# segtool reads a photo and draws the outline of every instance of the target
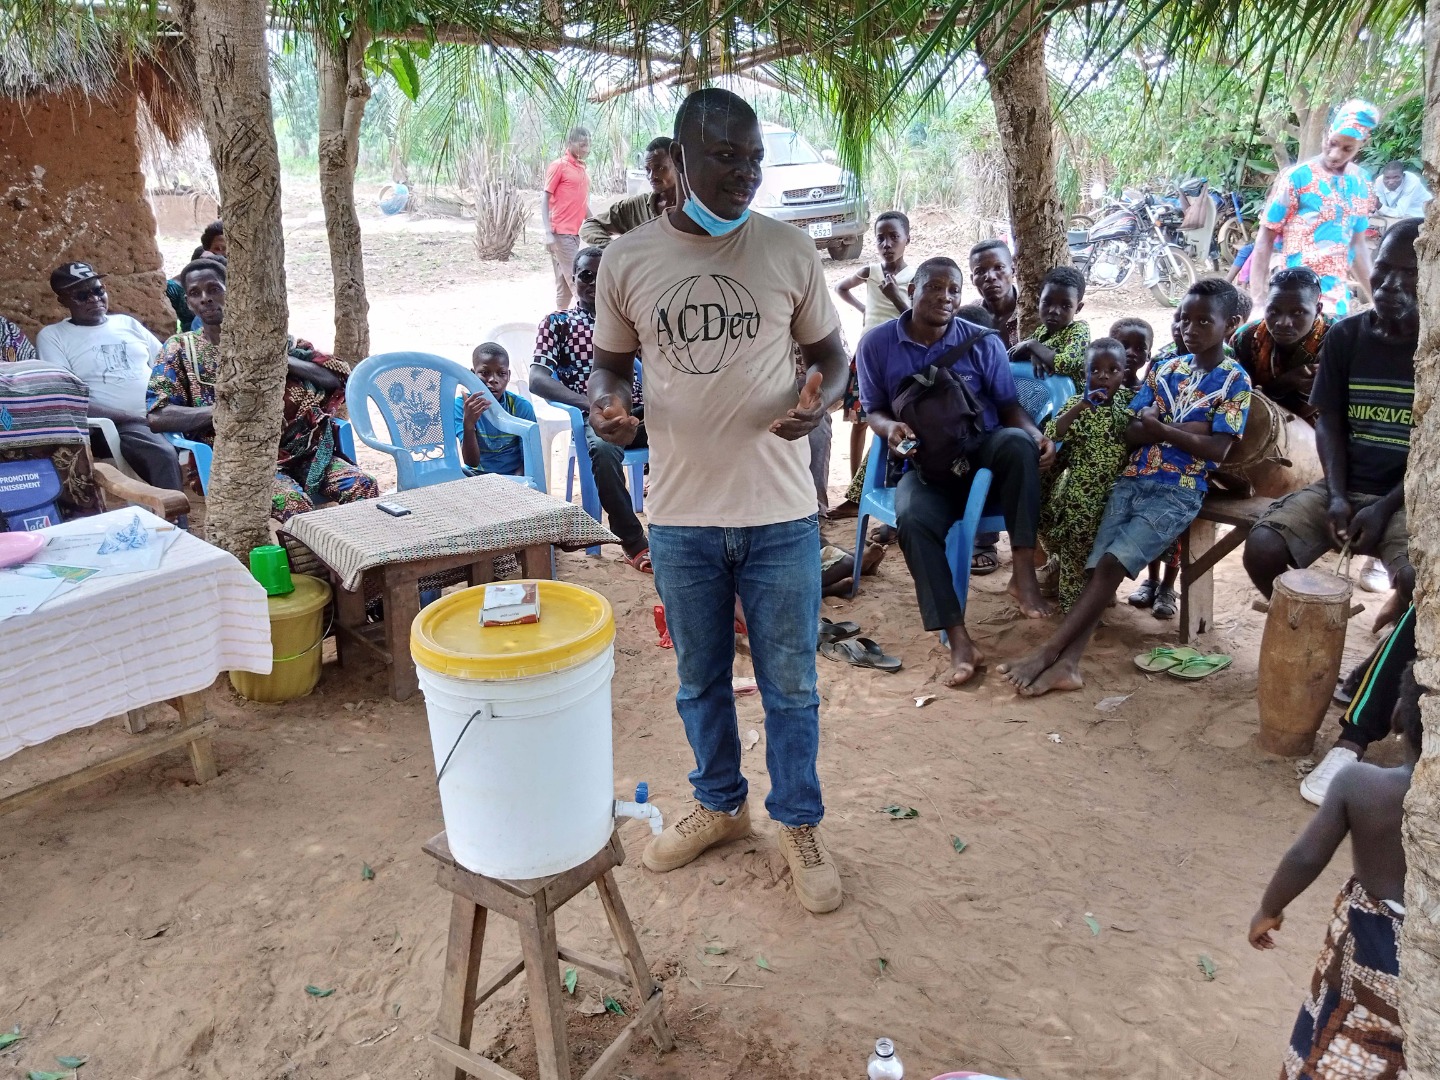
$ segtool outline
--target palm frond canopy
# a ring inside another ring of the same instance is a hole
[[[492,66],[541,85],[553,82],[554,68],[533,59],[547,53],[588,78],[591,101],[604,101],[646,86],[680,91],[740,73],[815,100],[834,115],[838,149],[851,167],[863,167],[867,148],[878,132],[936,104],[967,78],[983,73],[974,56],[982,32],[1012,47],[1063,22],[1084,42],[1084,55],[1070,66],[1072,92],[1094,79],[1120,54],[1140,47],[1160,58],[1183,91],[1186,60],[1218,58],[1263,80],[1279,63],[1336,62],[1361,33],[1401,39],[1414,34],[1423,10],[1420,0],[944,0],[516,0],[271,0],[272,24],[279,30],[345,39],[363,22],[367,34],[376,38],[485,46]],[[171,0],[2,0],[0,15],[0,94],[15,97],[64,87],[96,93],[149,59],[172,90],[185,91],[187,65],[159,58],[176,34]]]

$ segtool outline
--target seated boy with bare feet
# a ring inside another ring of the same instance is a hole
[[[1188,354],[1159,364],[1129,404],[1132,415],[1124,439],[1134,450],[1108,501],[1087,566],[1091,574],[1078,600],[1052,638],[1032,654],[998,667],[1023,696],[1037,696],[1051,690],[1079,689],[1083,684],[1078,660],[1122,580],[1139,576],[1197,517],[1207,486],[1206,476],[1223,461],[1244,430],[1250,402],[1250,381],[1242,367],[1225,353],[1225,341],[1239,324],[1242,310],[1238,290],[1219,278],[1206,278],[1193,284],[1181,302],[1177,323]]]
[[[895,494],[900,545],[913,578],[925,629],[948,633],[952,666],[949,684],[956,687],[972,678],[983,659],[964,627],[964,597],[957,596],[946,555],[946,538],[951,526],[963,516],[973,478],[981,467],[993,471],[991,494],[1000,506],[1014,548],[1013,575],[1009,591],[1027,617],[1038,618],[1054,613],[1053,604],[1041,597],[1033,560],[1040,509],[1040,471],[1053,465],[1056,449],[1020,406],[1005,347],[996,333],[956,317],[964,276],[957,264],[945,257],[921,262],[909,287],[913,306],[899,318],[868,331],[861,339],[856,356],[862,402],[871,428],[907,466]],[[967,417],[975,438],[959,453],[948,427],[920,431],[898,418],[907,396],[930,378],[931,369],[947,368],[964,384],[975,412]]]

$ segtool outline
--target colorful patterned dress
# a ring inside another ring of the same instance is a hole
[[[1069,612],[1083,589],[1086,575],[1085,567],[1110,493],[1130,451],[1122,437],[1132,415],[1127,408],[1136,390],[1122,387],[1106,406],[1085,408],[1073,421],[1061,440],[1057,439],[1055,418],[1047,422],[1044,433],[1059,443],[1056,464],[1042,479],[1042,507],[1039,530],[1045,552],[1056,559],[1059,566],[1059,598],[1062,611]],[[1059,412],[1066,413],[1083,399],[1078,394],[1068,400]]]
[[[1283,1061],[1279,1080],[1406,1080],[1407,1071],[1399,1009],[1399,941],[1404,915],[1370,894],[1355,878],[1350,878],[1338,896],[1324,946],[1316,964],[1309,994],[1301,1007]]]
[[[317,350],[307,341],[291,339],[287,358],[316,363],[341,377],[341,387],[328,392],[292,375],[285,380],[283,423],[279,445],[271,516],[280,521],[314,508],[317,502],[348,503],[380,496],[377,480],[337,454],[333,419],[338,416],[345,400],[343,386],[351,371],[348,365]],[[177,334],[167,341],[154,368],[147,393],[147,412],[153,412],[171,404],[187,407],[213,407],[220,354],[219,345],[205,341],[201,330]],[[213,443],[213,434],[202,439]]]
[[[1368,175],[1353,161],[1340,173],[1329,171],[1317,157],[1290,167],[1276,183],[1262,216],[1262,226],[1277,234],[1276,253],[1283,255],[1283,262],[1272,261],[1271,268],[1307,266],[1320,277],[1327,312],[1339,318],[1351,313],[1349,271],[1353,258],[1353,239],[1367,230],[1376,202]]]
[[[0,316],[0,362],[14,362],[38,359],[38,353],[35,347],[17,324],[6,318]]]

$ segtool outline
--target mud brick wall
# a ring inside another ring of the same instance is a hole
[[[155,237],[155,221],[146,199],[137,134],[136,100],[119,94],[113,102],[50,96],[17,102],[0,98],[0,314],[18,322],[32,340],[39,327],[66,317],[48,286],[49,272],[59,263],[74,260],[89,262],[106,277],[111,310],[138,318],[163,340],[174,332],[174,314],[165,297],[165,276]]]

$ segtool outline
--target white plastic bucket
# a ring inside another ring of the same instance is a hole
[[[601,850],[612,834],[614,799],[611,691],[613,670],[613,629],[608,603],[590,593],[603,606],[604,626],[597,624],[577,664],[555,656],[563,647],[547,652],[558,669],[513,678],[446,675],[417,662],[417,678],[425,697],[442,810],[449,848],[459,864],[475,872],[503,879],[528,879],[557,874],[582,863]],[[436,612],[426,627],[424,611],[412,632],[412,643],[429,629],[442,637],[474,618],[463,593],[446,597],[432,608],[458,601],[454,613]],[[526,630],[507,630],[524,648]],[[588,590],[546,582],[577,594]],[[412,646],[418,660],[435,661]],[[552,622],[547,638],[562,629]],[[542,620],[549,593],[542,593]],[[495,627],[467,631],[490,634]]]
[[[416,668],[425,697],[437,773],[441,806],[451,852],[461,865],[480,874],[506,879],[530,879],[558,873],[585,862],[605,845],[613,829],[614,795],[611,696],[613,649],[573,669],[508,681],[467,681]]]

